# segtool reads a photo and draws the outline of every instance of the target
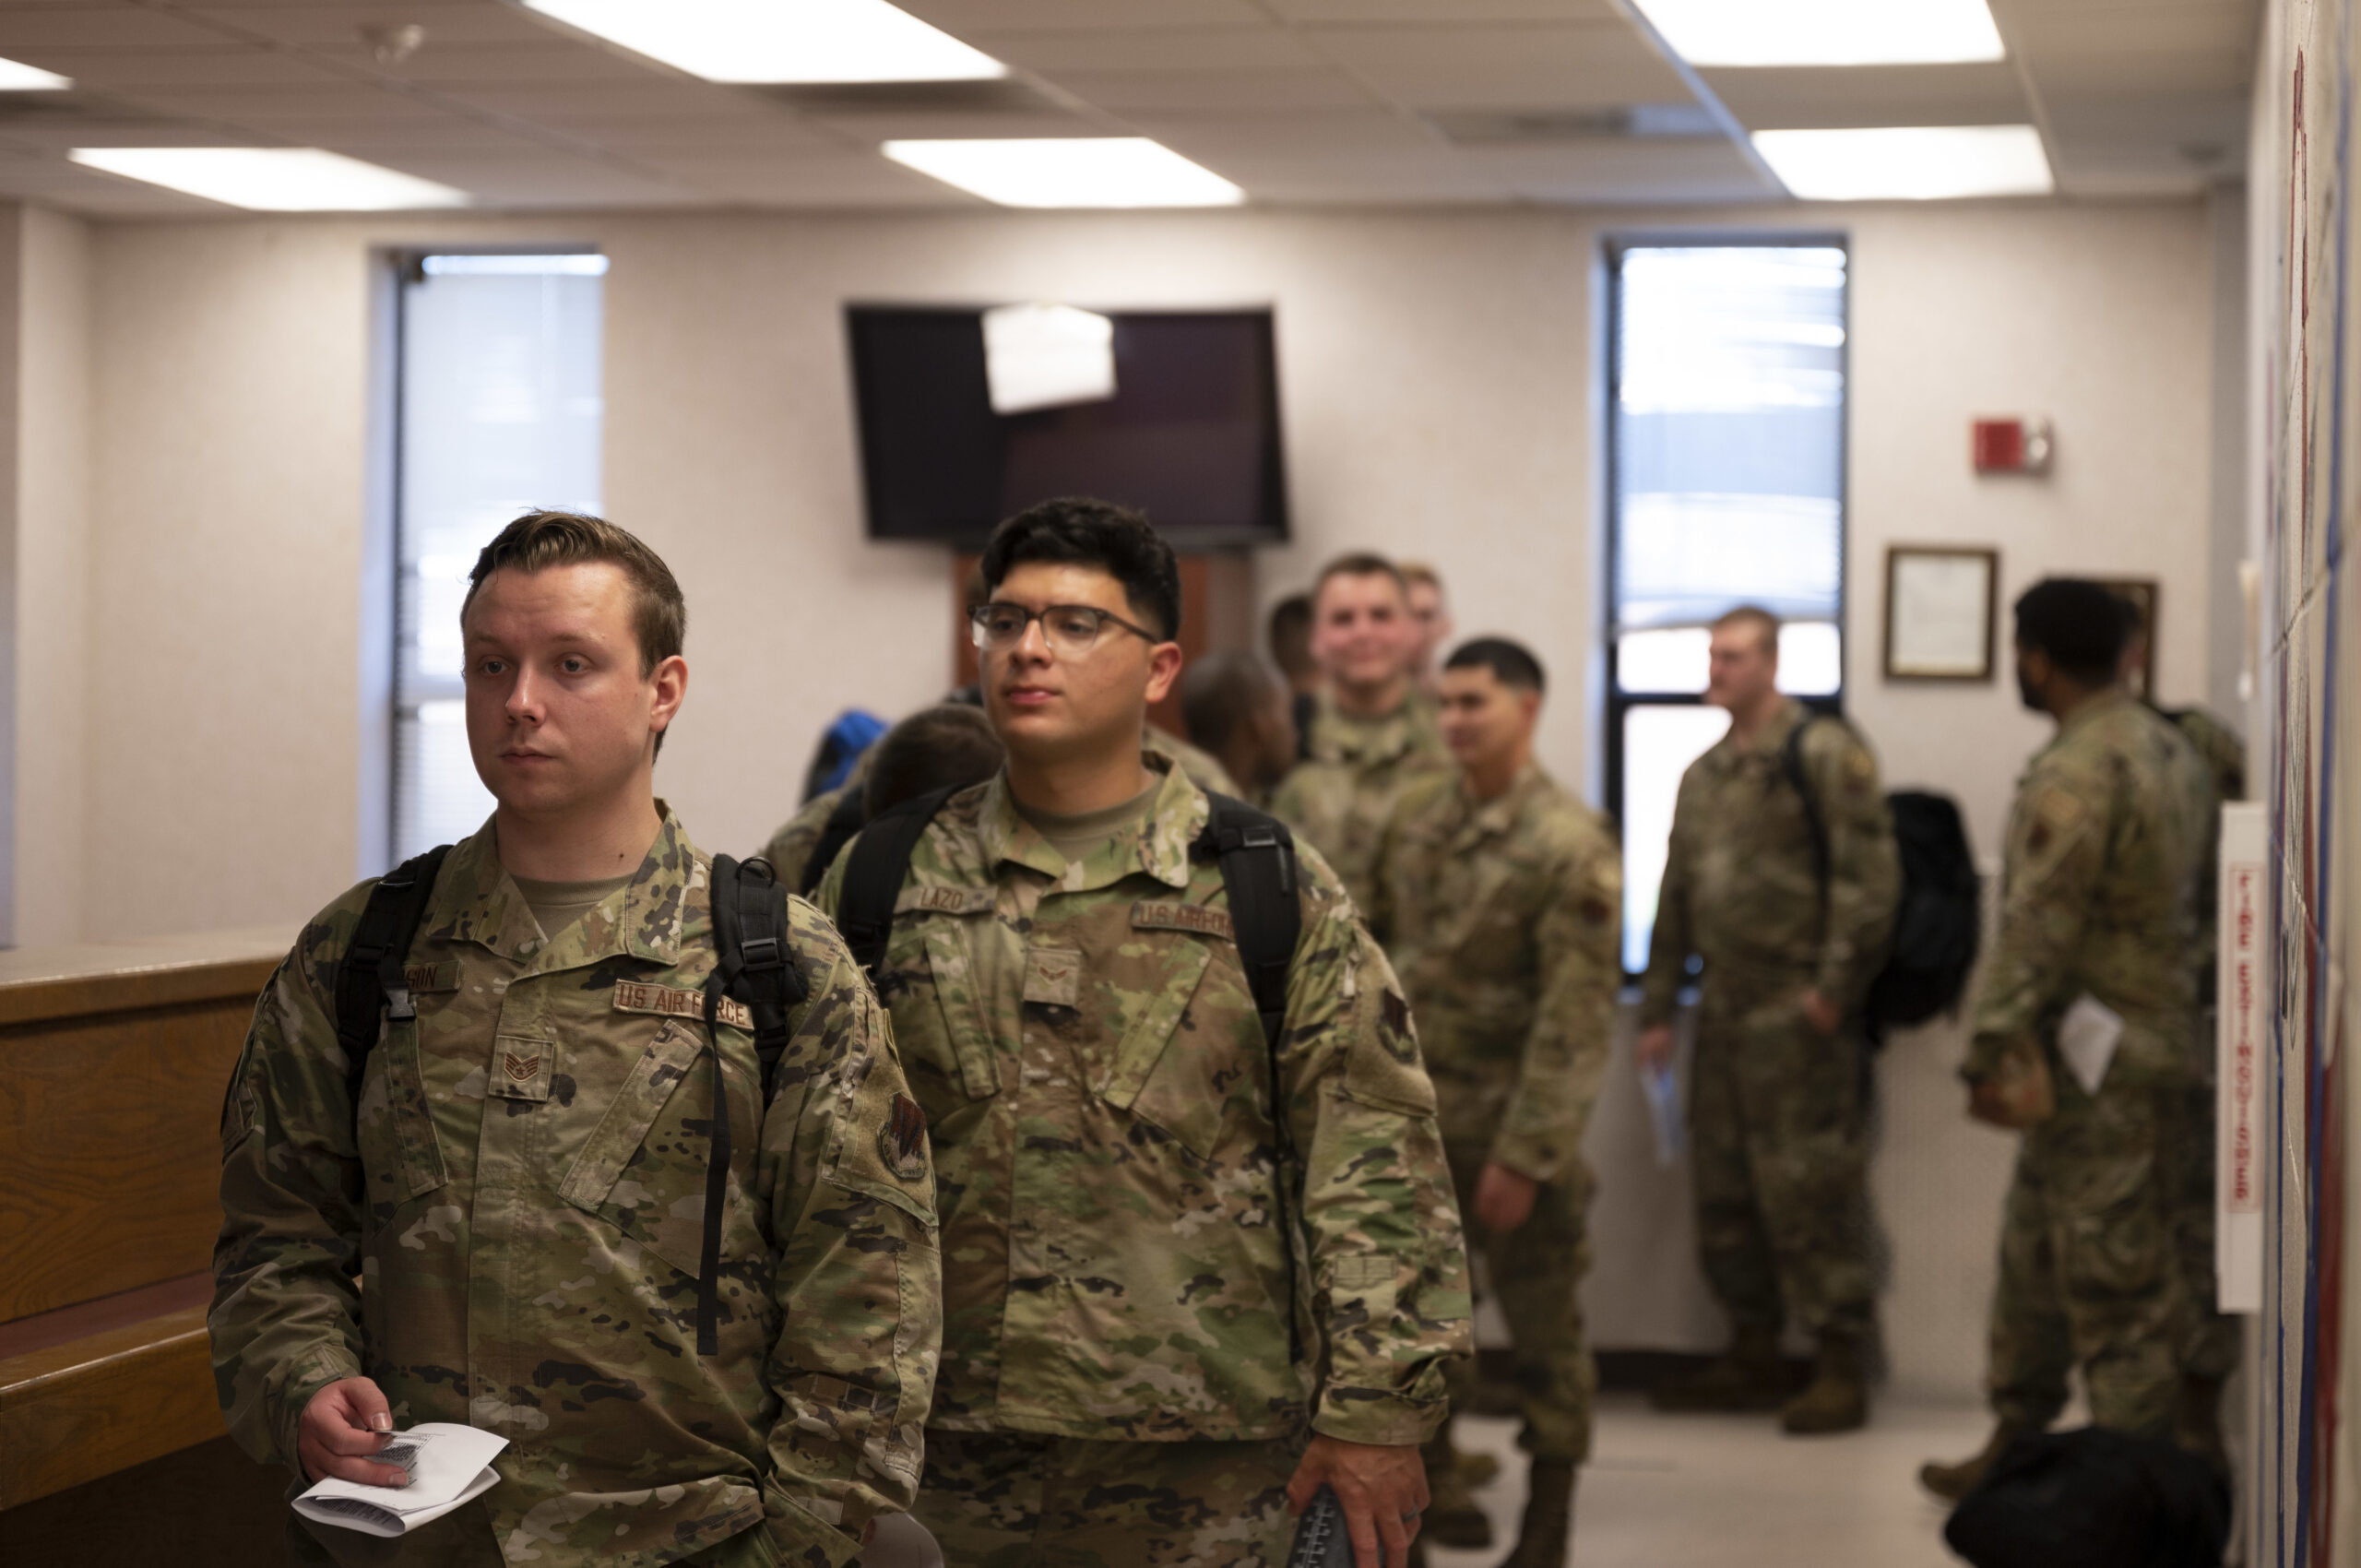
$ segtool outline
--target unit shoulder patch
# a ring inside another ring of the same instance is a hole
[[[623,980],[615,984],[611,1009],[616,1012],[658,1015],[702,1020],[705,1015],[705,997],[701,992]],[[729,997],[721,997],[716,1014],[720,1022],[750,1031],[753,1026],[750,1009],[742,1003]]]
[[[1232,919],[1229,912],[1203,906],[1166,900],[1145,900],[1134,903],[1132,909],[1132,924],[1134,929],[1157,929],[1186,932],[1235,941]]]
[[[907,1094],[896,1093],[887,1119],[879,1134],[879,1151],[886,1170],[899,1181],[915,1183],[926,1177],[926,1123],[922,1109]]]

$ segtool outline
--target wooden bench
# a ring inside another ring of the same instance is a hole
[[[212,1245],[218,1233],[219,1119],[223,1095],[259,992],[293,934],[275,929],[177,941],[0,953],[0,1544],[15,1547],[8,1525],[32,1503],[223,1437],[205,1325]]]

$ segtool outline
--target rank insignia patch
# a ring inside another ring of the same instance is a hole
[[[926,1123],[923,1111],[908,1095],[896,1093],[892,1103],[889,1116],[879,1135],[880,1153],[886,1167],[898,1180],[916,1183],[926,1176]]]

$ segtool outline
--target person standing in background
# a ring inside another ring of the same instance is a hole
[[[1270,659],[1288,685],[1291,716],[1297,738],[1299,760],[1307,757],[1311,729],[1325,678],[1310,652],[1312,614],[1311,595],[1297,592],[1277,601],[1269,613],[1266,633]]]
[[[1366,904],[1376,845],[1402,790],[1419,776],[1448,773],[1450,766],[1430,700],[1416,691],[1409,674],[1418,641],[1403,578],[1392,563],[1380,555],[1358,552],[1329,563],[1315,584],[1311,648],[1326,680],[1309,733],[1310,759],[1298,766],[1272,794],[1271,810],[1325,856],[1357,902]]]
[[[1242,650],[1224,650],[1206,655],[1186,667],[1181,679],[1181,706],[1192,741],[1208,749],[1251,802],[1261,802],[1294,766],[1298,744],[1287,691],[1257,657]]]
[[[1679,789],[1645,980],[1638,1057],[1659,1071],[1673,1059],[1672,1016],[1692,957],[1703,959],[1702,994],[1689,1096],[1699,1245],[1705,1278],[1733,1323],[1730,1349],[1699,1372],[1655,1390],[1659,1408],[1685,1411],[1781,1408],[1782,1428],[1795,1434],[1851,1431],[1867,1420],[1865,1358],[1874,1322],[1866,1168],[1866,1035],[1859,1010],[1886,952],[1900,891],[1899,855],[1872,753],[1848,725],[1820,719],[1777,689],[1778,621],[1765,611],[1743,606],[1713,624],[1707,701],[1731,713],[1729,731],[1685,771]],[[1810,1386],[1790,1400],[1777,1340],[1789,1310],[1815,1337],[1818,1357]]]
[[[1400,568],[1406,588],[1406,605],[1418,637],[1411,674],[1415,687],[1430,698],[1439,695],[1437,662],[1454,628],[1447,605],[1446,595],[1435,568],[1423,563],[1403,563]]]
[[[1577,1467],[1589,1456],[1596,1369],[1584,1339],[1578,1291],[1588,1264],[1584,1220],[1594,1184],[1580,1146],[1608,1063],[1620,976],[1620,851],[1607,821],[1558,786],[1533,758],[1533,740],[1546,684],[1540,664],[1517,643],[1485,637],[1455,649],[1441,674],[1441,727],[1458,767],[1407,786],[1384,835],[1377,865],[1371,930],[1394,959],[1417,1019],[1466,1235],[1482,1249],[1510,1330],[1524,1444],[1533,1458],[1519,1540],[1501,1568],[1562,1568],[1567,1554]],[[1490,1527],[1462,1480],[1446,1422],[1427,1447],[1430,1534],[1441,1545],[1489,1546]],[[1455,1408],[1475,1390],[1473,1364],[1456,1363],[1450,1381]]]
[[[2066,1404],[2069,1373],[2080,1367],[2094,1425],[2159,1438],[2174,1436],[2183,1402],[2182,1364],[2195,1329],[2176,1236],[2176,1144],[2186,1140],[2196,994],[2188,950],[2190,887],[2201,854],[2183,781],[2194,754],[2177,731],[2130,696],[2120,683],[2125,621],[2106,588],[2081,579],[2047,578],[2015,604],[2017,677],[2025,706],[2057,720],[2057,734],[2027,765],[2011,811],[1998,941],[1980,979],[1964,1078],[1972,1117],[2023,1134],[2003,1217],[1987,1382],[1997,1425],[1984,1450],[1964,1462],[1923,1466],[1921,1482],[1944,1499],[1964,1497],[2012,1440],[2046,1431]]]

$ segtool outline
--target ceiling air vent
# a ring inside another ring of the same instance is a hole
[[[956,113],[1036,116],[1066,113],[1070,106],[1014,77],[989,79],[925,81],[899,83],[756,84],[745,89],[807,113],[825,115]]]

